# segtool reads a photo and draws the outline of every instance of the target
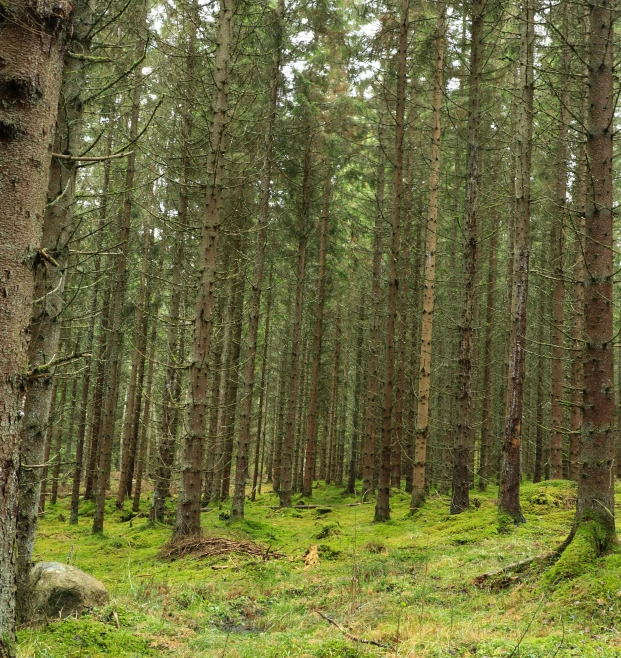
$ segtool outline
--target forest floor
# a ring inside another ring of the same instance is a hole
[[[356,501],[333,486],[318,485],[311,502],[323,508],[279,511],[276,494],[266,493],[247,505],[245,521],[225,520],[228,504],[202,515],[205,534],[258,542],[285,557],[266,561],[233,553],[201,560],[191,557],[168,562],[157,555],[170,536],[170,526],[150,526],[146,517],[149,501],[143,500],[143,515],[128,521],[129,514],[114,510],[111,499],[103,536],[91,535],[92,503],[83,503],[78,527],[67,525],[69,498],[49,506],[39,524],[35,560],[68,562],[103,580],[112,597],[109,605],[77,619],[57,620],[19,630],[18,658],[80,658],[156,656],[250,658],[310,658],[483,656],[558,657],[621,656],[621,549],[587,566],[577,577],[546,585],[538,573],[508,577],[506,587],[481,589],[472,584],[477,576],[553,548],[567,536],[574,513],[576,491],[574,482],[549,482],[522,486],[523,509],[528,523],[505,534],[499,532],[494,487],[486,494],[473,493],[473,509],[454,517],[448,515],[449,498],[434,494],[417,514],[409,516],[409,495],[395,490],[392,497],[392,521],[373,524],[373,505],[346,506]],[[318,614],[318,610],[336,621],[353,636],[387,645],[383,648],[354,641]],[[303,558],[310,546],[318,546],[318,563],[308,566]]]

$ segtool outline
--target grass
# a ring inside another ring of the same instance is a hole
[[[510,587],[497,591],[480,590],[472,585],[473,577],[556,547],[567,535],[574,514],[575,484],[570,481],[523,485],[522,498],[527,523],[507,533],[499,532],[494,493],[474,494],[477,506],[453,518],[448,514],[449,499],[434,493],[414,516],[409,515],[409,495],[395,490],[391,499],[392,521],[373,524],[373,505],[345,506],[355,501],[335,487],[318,485],[311,501],[333,510],[271,510],[278,498],[270,492],[247,504],[245,521],[225,521],[218,517],[227,507],[202,514],[205,532],[259,541],[289,556],[279,561],[261,562],[235,555],[202,560],[187,558],[173,562],[160,561],[156,554],[171,535],[168,526],[151,527],[143,516],[130,521],[109,502],[104,536],[91,535],[92,503],[83,504],[78,527],[67,525],[68,498],[49,508],[40,523],[35,550],[36,560],[68,561],[98,578],[110,589],[110,606],[82,617],[19,630],[19,658],[80,658],[157,656],[251,658],[306,658],[495,656],[518,657],[621,656],[621,553],[616,551],[579,570],[574,564],[562,579],[551,582],[537,574],[513,581]],[[314,612],[319,608],[357,636],[391,646],[385,649],[353,642]],[[319,545],[319,564],[307,569],[302,558],[310,545]],[[149,502],[144,500],[142,512],[147,515]],[[214,570],[214,564],[231,568]]]

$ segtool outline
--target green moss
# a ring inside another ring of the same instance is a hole
[[[372,653],[359,645],[357,646],[352,641],[338,640],[324,643],[312,653],[313,658],[362,658],[378,654]]]
[[[265,562],[238,555],[167,562],[157,559],[160,548],[170,537],[170,526],[152,525],[141,515],[124,524],[110,499],[103,536],[91,535],[91,503],[82,503],[77,527],[59,521],[58,514],[69,514],[68,492],[40,523],[35,550],[36,559],[66,561],[71,550],[72,563],[103,581],[111,593],[111,605],[87,617],[19,631],[19,658],[60,658],[118,656],[173,655],[177,658],[210,658],[224,654],[241,658],[307,658],[387,655],[385,650],[355,645],[313,611],[323,610],[357,636],[392,644],[399,637],[399,655],[425,658],[456,655],[509,656],[530,619],[535,619],[521,646],[520,656],[554,656],[562,636],[561,614],[567,639],[556,656],[620,655],[615,633],[606,629],[621,629],[621,553],[614,552],[592,562],[592,568],[569,580],[558,581],[539,608],[538,575],[520,574],[522,586],[491,592],[473,587],[474,577],[557,547],[569,533],[574,515],[575,484],[566,482],[548,482],[537,485],[522,484],[522,505],[529,522],[506,535],[498,533],[495,491],[477,494],[480,506],[453,517],[448,512],[450,497],[433,492],[415,515],[409,517],[409,495],[393,489],[391,496],[391,523],[373,524],[373,500],[351,507],[361,498],[343,494],[342,488],[320,484],[305,501],[330,510],[326,516],[313,510],[273,510],[279,499],[270,490],[246,505],[246,519],[219,520],[218,513],[229,506],[201,515],[205,532],[258,541],[285,555],[285,559]],[[320,543],[320,563],[306,570],[302,557],[311,544]],[[317,537],[327,525],[340,531],[317,542]],[[70,646],[73,631],[84,642]],[[539,504],[543,496],[560,504]],[[115,611],[122,629],[116,629]]]
[[[550,585],[562,580],[571,579],[595,568],[595,562],[601,554],[607,538],[607,532],[601,521],[596,518],[583,518],[578,524],[572,539],[555,564],[543,577],[542,584]]]
[[[87,655],[93,658],[108,656],[130,657],[141,656],[154,656],[158,655],[145,639],[138,637],[133,629],[122,627],[118,629],[113,623],[105,623],[91,616],[87,616],[77,619],[71,618],[53,622],[39,628],[22,630],[17,634],[20,645],[20,655],[35,658],[81,658]],[[52,653],[49,646],[53,647]]]
[[[321,529],[316,533],[315,537],[318,539],[325,539],[329,537],[337,536],[341,534],[340,526],[338,522],[330,522],[322,525]]]

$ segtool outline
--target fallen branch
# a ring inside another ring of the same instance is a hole
[[[314,611],[325,620],[336,627],[339,630],[349,639],[355,642],[365,644],[376,646],[382,648],[391,648],[390,646],[379,642],[374,640],[368,640],[355,636],[347,631],[344,627],[321,611],[317,609]]]
[[[316,509],[320,509],[325,510],[325,514],[326,513],[333,511],[331,507],[321,505],[307,504],[298,504],[289,509],[305,510]],[[287,509],[280,506],[270,506],[270,509],[276,510],[283,509]]]

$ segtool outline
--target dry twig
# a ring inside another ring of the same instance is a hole
[[[368,640],[355,636],[347,631],[344,627],[321,611],[317,609],[314,611],[325,620],[336,627],[339,630],[349,639],[355,642],[365,644],[376,646],[382,648],[392,648],[387,645],[374,640]]]

